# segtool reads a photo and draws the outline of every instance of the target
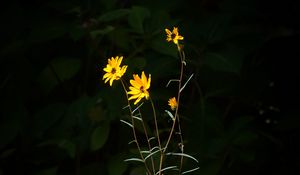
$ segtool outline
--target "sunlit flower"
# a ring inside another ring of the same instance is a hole
[[[170,109],[175,110],[177,107],[177,102],[175,97],[172,98],[171,97],[168,101],[168,105],[172,108]]]
[[[165,29],[165,31],[167,34],[167,39],[165,39],[169,42],[172,41],[176,44],[178,44],[178,40],[183,40],[184,38],[183,36],[179,35],[178,30],[178,28],[177,27],[173,27],[173,31],[172,32],[168,29]]]
[[[129,87],[130,91],[129,90],[128,94],[132,95],[129,99],[129,100],[136,99],[135,103],[134,101],[135,106],[141,99],[145,97],[147,100],[149,97],[149,92],[147,91],[150,87],[151,79],[151,74],[149,74],[149,76],[148,80],[143,70],[141,77],[141,78],[137,75],[134,74],[133,77],[134,79],[130,81],[131,86]]]
[[[105,78],[105,83],[109,81],[111,87],[114,80],[118,80],[123,76],[126,71],[127,67],[127,65],[120,67],[123,58],[122,56],[120,57],[116,56],[115,58],[113,57],[110,58],[112,59],[108,59],[108,63],[104,69],[102,69],[106,72],[103,76],[103,81]]]

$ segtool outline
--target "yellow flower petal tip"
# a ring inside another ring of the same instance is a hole
[[[151,78],[151,74],[149,74],[148,79],[143,70],[141,77],[138,75],[133,74],[133,79],[131,80],[130,81],[131,86],[129,87],[130,91],[127,93],[131,95],[128,100],[131,100],[136,99],[134,103],[134,105],[135,105],[142,100],[141,99],[145,97],[147,99],[149,99],[149,95],[150,97],[148,90],[150,88]]]
[[[179,39],[180,40],[183,40],[184,38],[183,36],[179,35],[178,29],[177,27],[173,27],[173,31],[172,32],[168,29],[165,29],[166,35],[167,33],[167,38],[165,39],[169,42],[172,41],[176,44],[178,44]]]
[[[127,65],[120,67],[120,66],[122,62],[123,58],[121,55],[120,57],[116,56],[115,58],[113,57],[110,58],[112,59],[108,59],[108,63],[104,69],[105,73],[103,76],[103,80],[106,80],[103,82],[107,83],[109,81],[110,86],[112,86],[114,80],[118,80],[123,76],[127,69]]]
[[[177,101],[175,97],[173,97],[168,100],[168,104],[172,110],[175,110],[176,109],[178,104],[177,105]]]

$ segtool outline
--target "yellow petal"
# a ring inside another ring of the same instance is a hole
[[[172,33],[169,29],[165,29],[165,32],[169,35],[173,34]]]
[[[146,78],[145,74],[143,70],[141,77],[142,83],[144,87],[147,85],[147,76]]]
[[[111,87],[114,80],[114,78],[111,78],[110,81],[110,85]]]
[[[134,103],[135,106],[142,98],[139,97]]]
[[[147,84],[146,89],[149,89],[150,88],[151,78],[151,74],[149,74],[149,78]]]
[[[107,76],[108,78],[110,74],[109,73],[105,73],[103,76],[103,79],[107,78]]]
[[[118,68],[121,64],[123,57],[124,56],[120,56],[118,60],[117,61],[117,66]]]
[[[178,35],[178,29],[179,28],[175,27],[173,29],[173,34]]]
[[[141,83],[140,85],[137,81],[133,80],[130,80],[130,84],[134,87],[138,89],[141,87]]]
[[[135,94],[137,95],[132,95],[132,96],[127,99],[130,100],[138,98],[141,94]]]

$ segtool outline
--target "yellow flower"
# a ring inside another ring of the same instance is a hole
[[[178,28],[177,27],[173,27],[173,31],[172,32],[168,29],[165,29],[165,31],[167,34],[167,39],[165,39],[169,42],[172,41],[176,44],[178,44],[178,40],[183,40],[184,38],[183,36],[179,35],[178,30]]]
[[[147,91],[150,87],[151,79],[151,74],[149,74],[149,76],[148,80],[143,70],[141,77],[141,78],[137,75],[134,74],[133,77],[134,79],[130,81],[131,86],[129,87],[130,91],[127,93],[133,95],[128,99],[130,100],[135,99],[137,100],[133,103],[136,105],[141,99],[145,97],[147,100],[149,97],[149,92]]]
[[[175,97],[172,98],[171,97],[168,101],[168,105],[172,108],[170,109],[175,110],[177,106],[177,102]]]
[[[127,65],[120,67],[123,58],[122,56],[120,57],[116,56],[115,58],[113,57],[110,58],[112,59],[108,59],[108,63],[104,69],[102,69],[106,72],[103,76],[103,81],[105,78],[105,83],[109,80],[110,85],[111,87],[114,80],[119,80],[123,75],[126,71],[127,67]]]

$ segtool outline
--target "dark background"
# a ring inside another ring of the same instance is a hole
[[[26,1],[11,0],[1,4],[0,77],[0,175],[15,174],[32,174],[36,175],[101,174],[106,175],[139,174],[139,165],[124,163],[123,160],[133,155],[135,147],[127,144],[132,138],[130,129],[118,121],[129,115],[122,108],[127,104],[119,82],[115,81],[112,88],[101,80],[108,57],[124,55],[124,64],[128,65],[128,70],[124,78],[129,79],[132,73],[139,73],[143,70],[152,74],[151,95],[157,107],[160,126],[165,129],[171,125],[163,110],[168,108],[167,100],[176,93],[176,86],[165,87],[168,81],[179,76],[179,62],[175,46],[166,42],[164,29],[178,26],[180,34],[186,37],[183,41],[187,64],[184,76],[185,81],[193,72],[194,77],[183,92],[180,110],[185,147],[185,151],[199,160],[200,170],[190,174],[208,175],[257,174],[287,175],[300,174],[299,133],[300,122],[299,107],[299,70],[298,59],[300,58],[299,3],[293,0],[281,1],[235,0],[164,1],[158,0],[104,0],[70,1],[64,0],[40,1],[36,0]],[[150,111],[146,106],[143,110],[146,115]],[[186,162],[187,166],[194,163]],[[148,120],[152,120],[149,113]]]

